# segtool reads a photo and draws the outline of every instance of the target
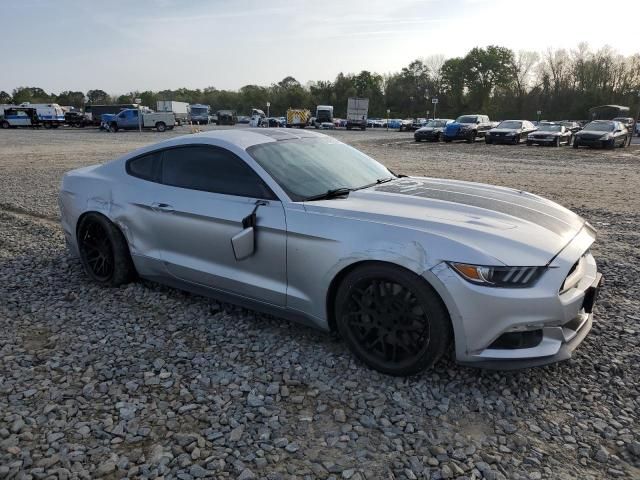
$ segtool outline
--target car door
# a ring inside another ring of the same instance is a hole
[[[205,145],[191,145],[167,149],[162,152],[161,182],[155,190],[151,207],[156,215],[152,227],[167,274],[177,279],[278,306],[286,305],[286,225],[283,205],[253,169],[240,158],[227,149]],[[251,255],[241,260],[236,259],[231,239],[243,231],[243,220],[249,216],[256,212],[255,249]]]

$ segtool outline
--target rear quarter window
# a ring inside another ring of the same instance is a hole
[[[129,160],[126,165],[126,170],[129,175],[146,180],[151,181],[158,182],[161,164],[160,165],[161,157],[161,152],[154,152]]]

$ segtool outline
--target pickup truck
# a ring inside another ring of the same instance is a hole
[[[485,137],[488,131],[495,127],[487,115],[473,114],[475,115],[464,115],[460,116],[453,122],[447,125],[443,133],[443,140],[448,143],[454,140],[465,140],[469,143],[473,143],[478,138]]]
[[[120,129],[127,130],[134,130],[139,128],[139,120],[138,115],[142,114],[142,128],[147,129],[155,128],[158,132],[163,132],[168,129],[173,129],[175,125],[175,117],[173,113],[169,112],[141,112],[136,109],[125,109],[115,115],[104,114],[102,118],[102,124],[112,132],[116,132]]]

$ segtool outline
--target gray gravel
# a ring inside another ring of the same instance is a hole
[[[62,171],[98,162],[168,135],[65,130],[36,132],[0,130],[0,409],[0,478],[62,479],[122,478],[357,479],[559,479],[640,478],[640,288],[640,227],[640,148],[601,152],[584,150],[475,145],[416,145],[407,134],[379,132],[334,132],[403,173],[488,181],[539,192],[581,212],[601,231],[594,250],[607,282],[596,312],[597,324],[572,361],[540,369],[504,373],[463,368],[447,359],[419,377],[404,380],[387,377],[361,366],[338,339],[303,327],[148,282],[135,283],[119,289],[104,289],[88,283],[77,261],[67,258],[57,218],[56,193]]]

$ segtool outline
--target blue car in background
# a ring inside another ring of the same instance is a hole
[[[465,140],[469,143],[473,143],[476,139],[484,137],[494,126],[487,115],[473,114],[475,115],[464,115],[460,116],[453,122],[447,125],[443,134],[443,140],[448,143],[454,140]]]

